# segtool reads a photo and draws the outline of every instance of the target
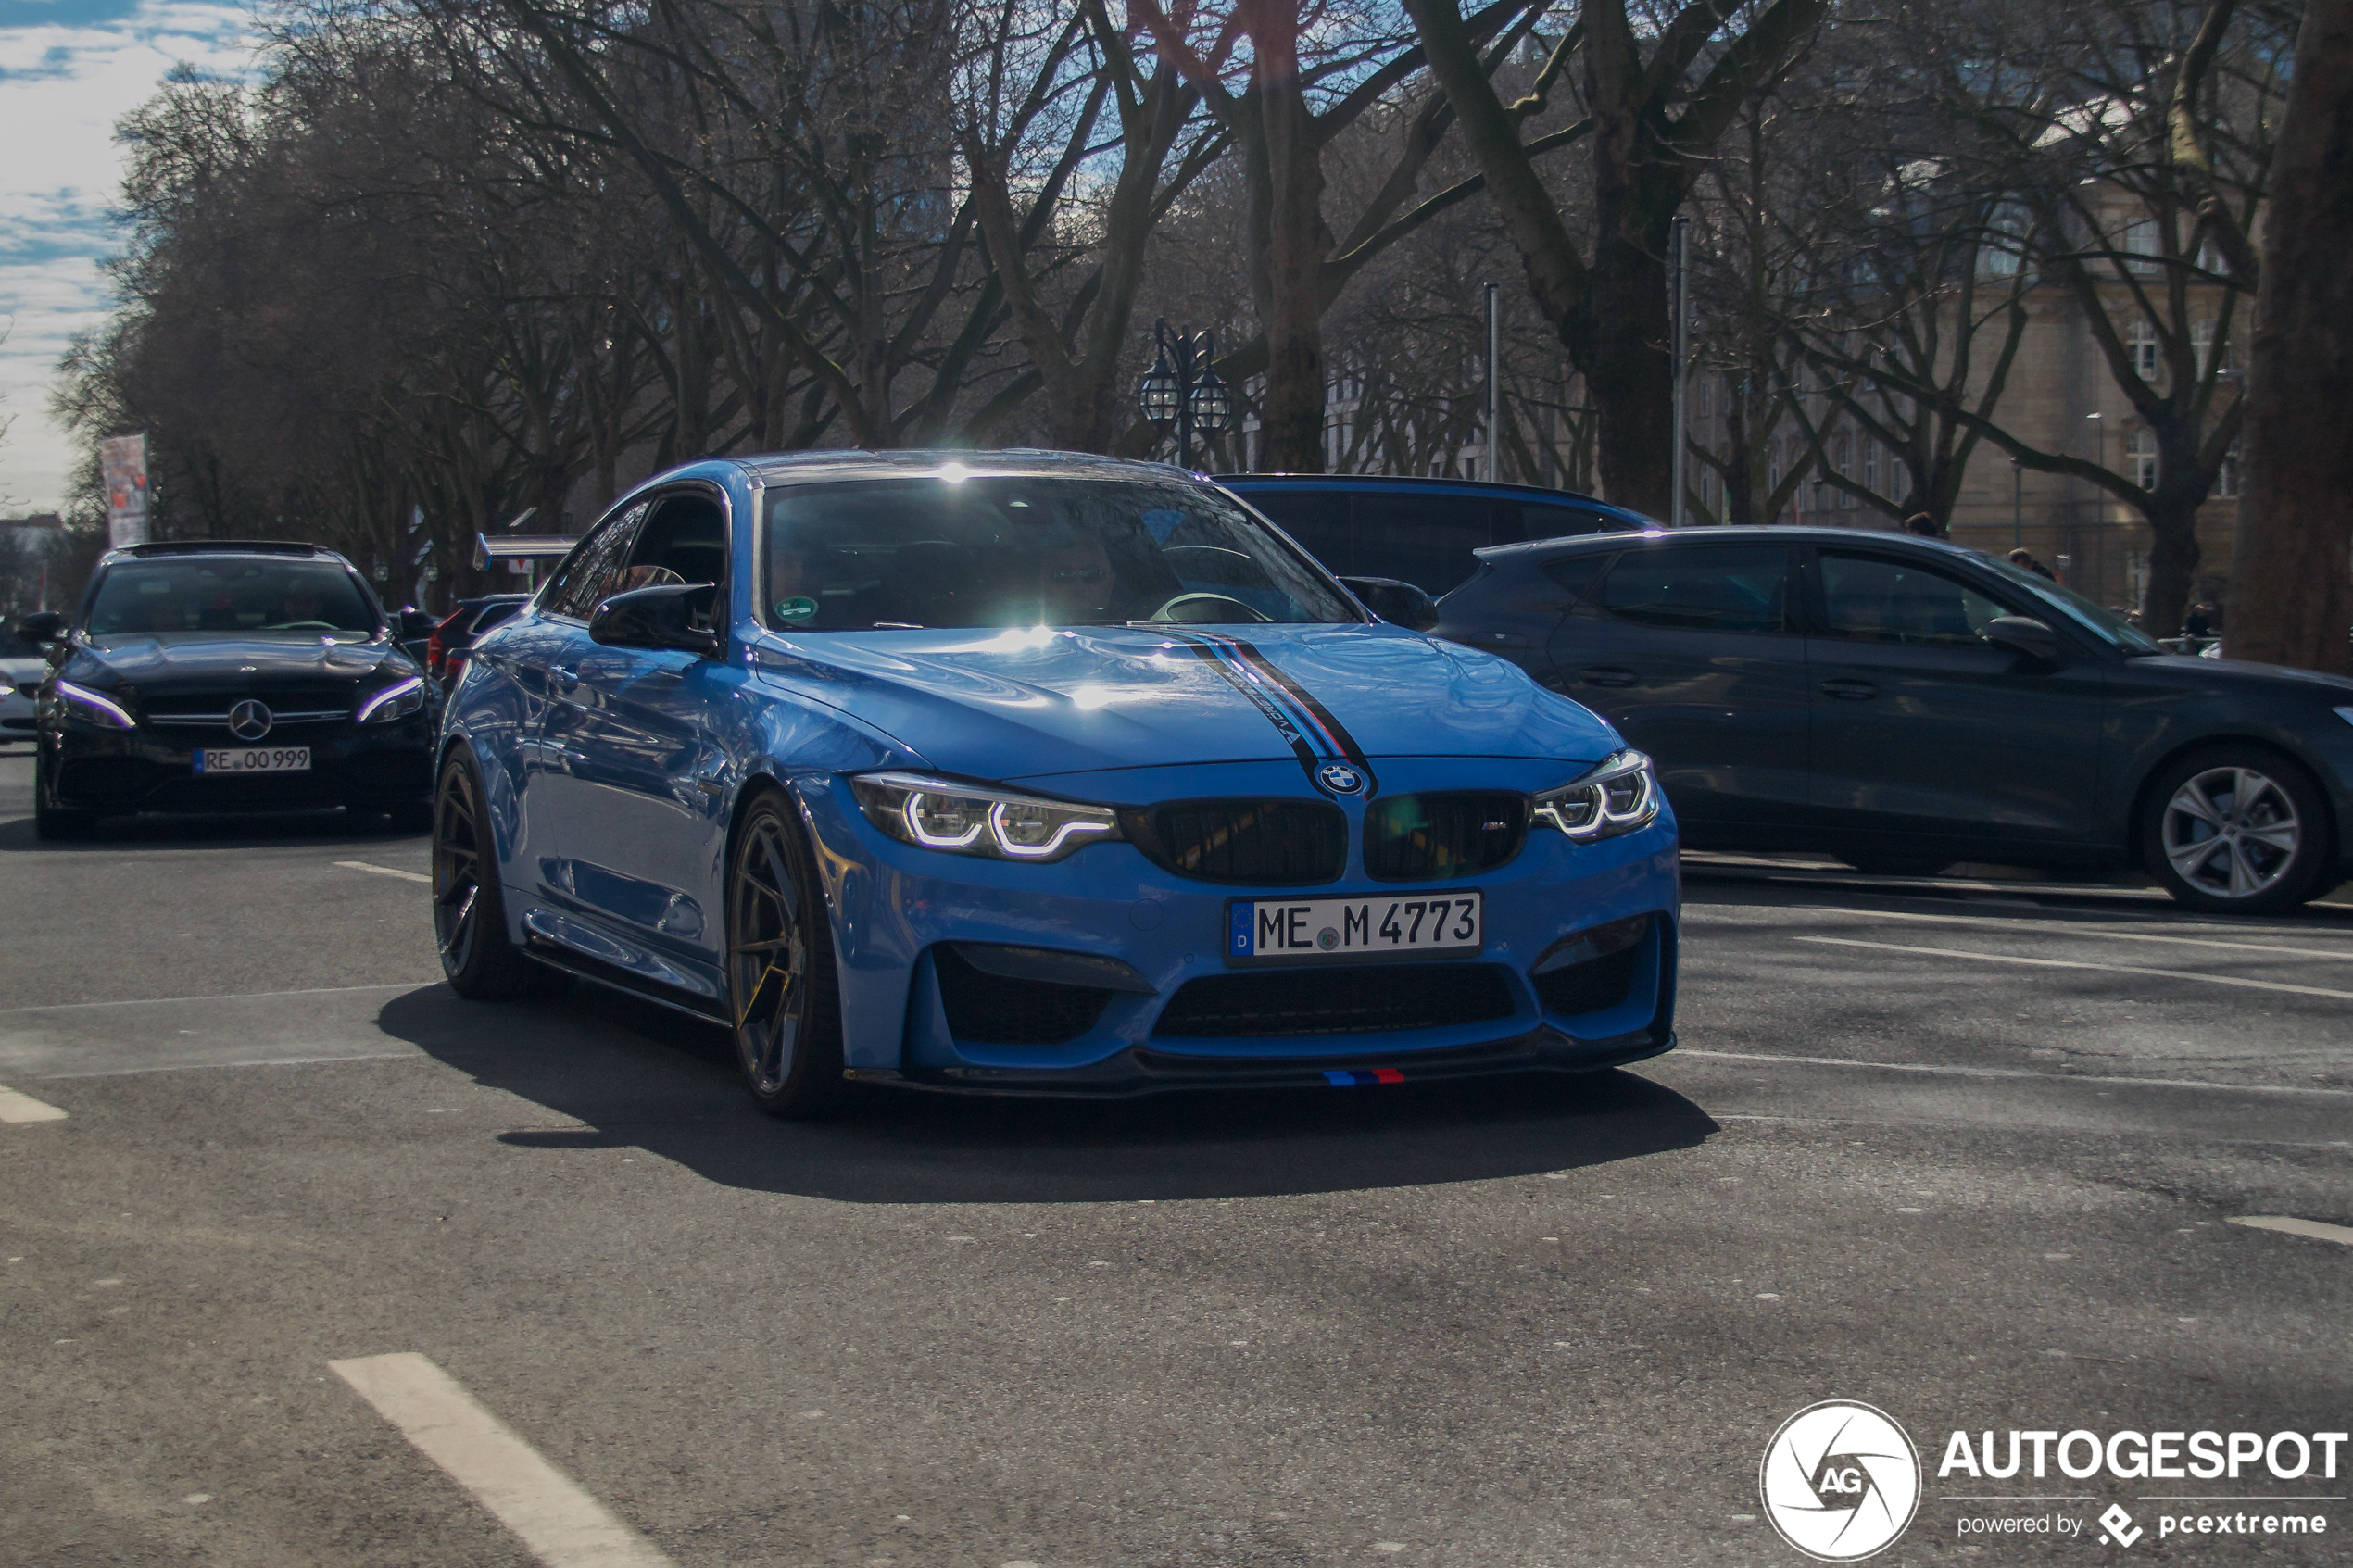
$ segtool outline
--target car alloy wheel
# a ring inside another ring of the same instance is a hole
[[[460,753],[445,765],[434,806],[432,860],[434,932],[445,973],[453,989],[471,999],[489,999],[559,989],[565,976],[521,954],[508,938],[493,842],[478,775],[470,759]]]
[[[2273,891],[2296,869],[2306,828],[2294,799],[2281,783],[2266,773],[2245,766],[2220,766],[2200,771],[2183,780],[2166,802],[2160,829],[2162,852],[2179,881],[2214,900],[2255,900]]]
[[[738,1060],[753,1098],[763,1109],[786,1117],[812,1115],[828,1105],[840,1088],[841,1055],[829,941],[804,843],[781,795],[770,794],[752,803],[740,824],[731,862],[728,909],[730,1000]]]

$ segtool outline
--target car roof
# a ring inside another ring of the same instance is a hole
[[[1472,552],[1483,562],[1499,565],[1522,558],[1623,549],[1634,545],[1704,538],[1706,542],[1723,544],[1749,543],[1862,545],[1877,547],[1894,546],[1971,559],[1982,558],[1982,552],[1946,541],[1894,531],[1785,525],[1710,525],[1675,530],[1654,528],[1636,533],[1623,533],[1567,536],[1478,547]]]
[[[1200,481],[1207,477],[1175,465],[1047,449],[1013,448],[991,450],[937,449],[874,450],[831,449],[753,456],[730,460],[756,483],[774,484],[862,477],[922,477],[937,475],[953,469],[974,476],[1024,476],[1167,481],[1171,479]]]
[[[120,547],[108,551],[107,559],[135,558],[139,559],[198,556],[258,556],[321,558],[344,561],[345,558],[326,546],[307,542],[255,540],[152,541]]]
[[[1214,474],[1215,483],[1238,488],[1346,491],[1394,491],[1409,493],[1469,495],[1558,503],[1571,502],[1629,516],[1643,516],[1639,512],[1577,491],[1535,485],[1407,475],[1318,474],[1269,472]]]

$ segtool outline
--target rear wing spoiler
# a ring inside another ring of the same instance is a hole
[[[492,535],[477,533],[473,563],[477,570],[489,570],[494,564],[510,561],[554,559],[567,555],[579,541],[564,535]]]

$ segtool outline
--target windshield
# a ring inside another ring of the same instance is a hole
[[[335,561],[223,556],[126,561],[110,568],[99,584],[87,628],[92,636],[142,634],[247,636],[278,633],[359,641],[375,633],[379,624],[375,612],[349,571]]]
[[[1362,614],[1310,563],[1227,498],[1205,488],[1137,482],[976,476],[957,480],[932,478],[782,487],[770,501],[765,541],[763,619],[777,629],[812,631],[1103,624],[1146,621],[1202,624],[1357,622]]]
[[[1994,557],[1981,555],[1982,562],[2095,636],[2128,654],[2159,654],[2167,651],[2160,644],[2111,611],[2073,590]]]

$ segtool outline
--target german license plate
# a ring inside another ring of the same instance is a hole
[[[1477,953],[1483,946],[1482,895],[1476,890],[1370,897],[1280,900],[1235,900],[1230,903],[1227,961],[1236,965],[1316,962],[1371,958]]]
[[[311,768],[310,747],[199,748],[193,755],[193,771],[199,774],[220,774],[305,771]]]

